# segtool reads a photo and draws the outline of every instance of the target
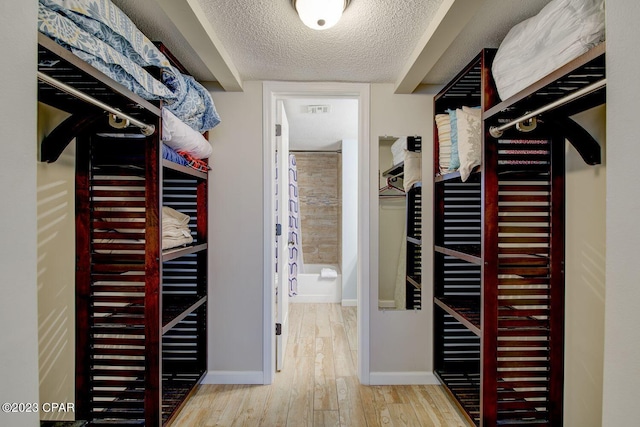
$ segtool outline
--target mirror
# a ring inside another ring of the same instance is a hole
[[[421,172],[421,137],[379,137],[379,185],[378,200],[379,218],[378,307],[382,310],[394,310],[419,309],[421,305],[420,282],[420,249],[415,235],[416,219],[420,220],[420,204],[421,183],[419,179]]]

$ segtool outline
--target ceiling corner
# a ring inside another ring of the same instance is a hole
[[[444,0],[411,55],[395,85],[394,94],[408,94],[413,92],[451,44],[487,0]]]
[[[220,41],[197,0],[154,0],[162,9],[187,41],[199,55],[202,61],[210,71],[225,91],[242,91],[242,81],[237,70],[225,48]]]

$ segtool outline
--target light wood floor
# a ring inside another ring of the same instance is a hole
[[[359,384],[356,371],[356,307],[342,307],[338,304],[290,304],[290,333],[284,369],[277,374],[273,385],[202,385],[176,418],[173,426],[275,427],[280,426],[300,427],[345,426],[352,427],[363,426],[470,427],[440,386],[364,386]]]

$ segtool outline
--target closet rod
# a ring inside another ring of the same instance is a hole
[[[501,137],[504,131],[520,123],[531,119],[545,112],[556,108],[566,104],[576,99],[589,94],[598,90],[605,86],[606,86],[606,78],[578,90],[566,96],[546,105],[509,122],[498,126],[494,126],[490,127],[489,132],[492,137],[497,138]]]
[[[94,105],[125,121],[127,123],[139,127],[144,135],[149,136],[155,132],[155,126],[151,124],[147,124],[136,119],[82,92],[55,79],[38,70],[37,75],[38,79],[77,98]]]

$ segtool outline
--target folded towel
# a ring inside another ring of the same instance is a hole
[[[337,278],[337,271],[333,269],[329,268],[322,268],[320,272],[320,278]]]

